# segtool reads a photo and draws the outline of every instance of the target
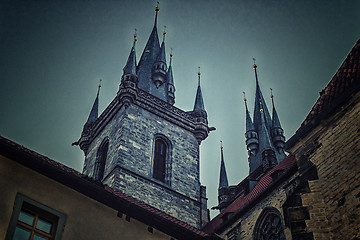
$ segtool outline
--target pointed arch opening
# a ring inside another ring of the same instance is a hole
[[[152,170],[152,177],[157,180],[167,184],[170,184],[171,166],[170,155],[171,157],[171,146],[170,142],[165,136],[161,135],[156,135],[154,141],[153,159]]]
[[[107,137],[106,139],[104,139],[100,146],[98,150],[95,164],[94,169],[94,179],[98,181],[100,181],[103,179],[104,175],[105,168],[108,152],[109,145],[109,141]]]
[[[267,239],[282,240],[286,240],[284,229],[285,228],[283,222],[281,215],[281,213],[276,208],[272,207],[268,207],[263,210],[258,219],[255,226],[254,233],[254,240],[263,240]]]

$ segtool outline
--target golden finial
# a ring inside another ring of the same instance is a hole
[[[221,148],[220,146],[221,151],[223,149],[222,140],[220,140]]]
[[[261,100],[260,103],[260,112],[263,112],[263,106]]]
[[[173,48],[171,48],[170,57],[171,59],[173,56]]]
[[[137,30],[135,27],[135,29],[133,37],[135,43],[137,40]]]
[[[270,88],[271,93],[270,97],[271,97],[272,100],[274,96],[273,95],[273,90],[274,89]]]
[[[163,35],[166,35],[166,26],[164,24],[164,28]]]
[[[198,68],[198,75],[200,78],[201,73],[200,72],[200,65]]]
[[[253,69],[256,69],[257,67],[256,62],[255,64],[256,60],[257,59],[253,58],[254,65],[253,63]]]
[[[243,92],[244,100],[245,103],[247,100],[245,94],[245,92]]]
[[[159,1],[157,1],[157,4],[155,10],[156,13],[159,12]]]
[[[99,90],[101,87],[102,78],[101,80],[100,78],[98,88]]]

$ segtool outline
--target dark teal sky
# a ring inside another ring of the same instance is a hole
[[[244,135],[245,129],[245,113],[242,92],[246,92],[249,108],[253,111],[255,83],[252,62],[253,57],[257,59],[260,86],[270,108],[270,88],[273,88],[277,110],[287,138],[293,135],[318,97],[318,93],[332,77],[360,35],[360,1],[309,1],[282,0],[256,1],[252,0],[216,1],[208,0],[186,1],[164,0],[160,2],[160,11],[158,20],[159,34],[167,25],[166,46],[168,55],[173,47],[173,68],[176,91],[175,105],[184,110],[192,110],[197,84],[197,67],[201,66],[202,91],[210,125],[217,128],[201,145],[201,183],[207,186],[209,208],[217,204],[217,193],[220,158],[219,140],[223,140],[225,161],[230,184],[237,184],[248,174],[248,166]],[[71,143],[78,139],[95,97],[99,78],[103,79],[100,95],[100,113],[116,95],[122,72],[132,45],[132,37],[135,27],[139,36],[136,48],[138,61],[153,26],[155,1],[90,0],[86,1],[34,0],[1,0],[0,5],[0,134],[16,142],[75,169],[81,171],[84,157],[79,147],[72,147]]]

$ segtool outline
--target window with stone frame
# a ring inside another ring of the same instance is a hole
[[[66,218],[65,215],[49,207],[35,201],[19,193],[16,197],[13,212],[5,240],[20,240],[24,239],[33,240],[56,240],[60,239],[62,234]]]
[[[270,239],[277,240],[286,240],[286,238],[284,232],[284,226],[281,214],[276,208],[270,207],[269,208],[265,208],[260,215],[256,223],[254,233],[254,240],[266,240]]]
[[[94,169],[94,179],[100,181],[103,179],[104,175],[105,168],[107,157],[108,150],[109,146],[109,140],[106,138],[102,143],[99,148],[96,159]]]
[[[155,139],[154,149],[153,166],[153,172],[152,176],[153,178],[165,183],[168,183],[169,176],[168,176],[170,171],[169,168],[170,143],[164,136],[163,136],[156,136]]]

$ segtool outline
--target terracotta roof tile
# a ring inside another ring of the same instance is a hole
[[[318,99],[305,119],[301,125],[301,127],[305,125],[315,118],[322,111],[327,107],[346,91],[352,87],[355,83],[359,83],[360,81],[360,38],[354,46],[338,70],[326,87],[319,93],[320,95]]]
[[[212,233],[222,225],[226,223],[224,216],[229,213],[238,213],[246,208],[250,204],[254,202],[258,197],[276,183],[279,178],[273,178],[272,174],[277,171],[283,171],[282,174],[283,175],[289,172],[292,168],[296,166],[296,161],[293,155],[288,156],[281,162],[261,178],[258,183],[249,194],[240,196],[236,199],[226,208],[206,225],[203,230],[208,233]]]

